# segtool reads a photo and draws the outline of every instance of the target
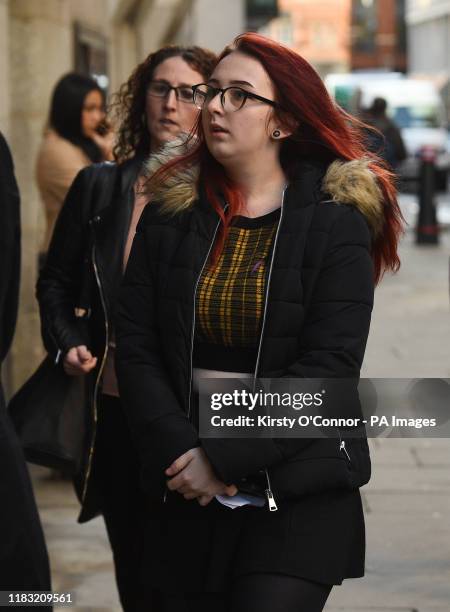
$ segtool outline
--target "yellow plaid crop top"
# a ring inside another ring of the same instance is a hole
[[[221,255],[216,264],[207,263],[199,280],[196,298],[196,324],[194,342],[194,366],[198,367],[228,371],[250,372],[254,369],[265,295],[267,270],[269,265],[273,242],[280,214],[280,208],[257,218],[236,216],[233,221]]]

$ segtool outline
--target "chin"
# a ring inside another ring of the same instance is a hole
[[[234,157],[234,152],[229,150],[231,149],[227,145],[227,143],[207,142],[208,149],[212,156],[220,163],[222,163],[229,159]]]
[[[165,128],[161,129],[159,126],[151,135],[152,138],[158,141],[161,145],[172,140],[177,136],[178,132],[176,131],[172,132],[171,130]]]

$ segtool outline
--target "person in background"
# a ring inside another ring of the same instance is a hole
[[[43,534],[24,457],[12,426],[7,415],[3,391],[0,378],[0,576],[0,591],[42,590],[51,591],[49,563]],[[0,366],[6,356],[12,341],[16,322],[20,279],[20,197],[14,174],[13,163],[9,147],[0,132],[0,247],[1,251],[0,266]]]
[[[105,94],[93,78],[75,73],[69,73],[62,77],[55,86],[51,99],[48,123],[38,155],[36,166],[36,178],[42,201],[44,205],[47,225],[41,254],[45,257],[58,213],[61,209],[65,197],[75,177],[81,169],[93,163],[112,159],[113,135],[105,120]]]
[[[376,153],[382,158],[394,169],[407,157],[407,152],[399,129],[393,120],[386,115],[387,103],[384,98],[378,97],[373,100],[372,106],[366,112],[364,116],[364,121],[371,126],[375,128],[379,133],[371,130],[367,132],[368,142],[369,148]]]
[[[213,53],[198,47],[169,46],[149,55],[135,70],[116,96],[113,108],[119,126],[115,157],[118,163],[93,165],[81,171],[70,189],[55,227],[46,262],[38,281],[37,294],[40,306],[44,343],[49,353],[62,359],[65,371],[71,375],[86,375],[88,394],[86,408],[90,429],[87,439],[83,469],[76,479],[76,486],[82,505],[79,521],[84,523],[102,512],[114,556],[116,576],[122,606],[125,611],[153,610],[150,591],[145,580],[141,582],[141,564],[147,516],[146,506],[139,479],[140,468],[117,387],[114,366],[114,319],[116,296],[140,215],[148,200],[141,187],[147,176],[146,158],[164,144],[192,128],[199,112],[193,102],[192,85],[209,77],[217,58]],[[74,310],[89,312],[89,317],[75,317]]]

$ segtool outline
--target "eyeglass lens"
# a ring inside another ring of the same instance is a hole
[[[171,90],[173,89],[178,100],[189,103],[193,103],[193,92],[191,87],[187,86],[173,87],[166,83],[160,82],[151,82],[148,87],[148,92],[152,95],[158,97],[164,98],[168,96]]]
[[[225,111],[235,111],[241,109],[247,98],[247,93],[242,89],[235,87],[228,88],[223,91],[207,85],[202,85],[194,90],[194,102],[198,108],[202,108],[210,102],[216,95],[220,95],[222,105]]]

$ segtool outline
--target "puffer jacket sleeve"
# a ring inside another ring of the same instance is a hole
[[[348,206],[339,206],[339,211],[331,228],[327,247],[307,310],[304,325],[300,334],[298,358],[282,373],[285,378],[349,378],[358,379],[369,331],[374,291],[374,271],[371,253],[371,238],[369,228],[362,213]],[[202,444],[219,477],[226,483],[236,483],[242,478],[260,469],[283,462],[294,456],[312,442],[310,438],[256,439],[209,439],[202,439]]]
[[[87,219],[84,219],[83,210],[89,200],[92,186],[92,166],[82,170],[75,179],[66,197],[55,226],[45,264],[38,278],[36,293],[40,309],[42,336],[46,350],[54,357],[60,352],[64,355],[70,348],[81,345],[89,345],[89,338],[84,322],[75,316],[75,310],[81,290],[88,249],[89,234]]]
[[[165,483],[164,472],[172,462],[191,448],[198,446],[198,436],[196,430],[189,422],[174,391],[162,357],[162,351],[156,316],[156,294],[151,254],[148,250],[143,219],[141,219],[136,233],[119,295],[116,316],[116,370],[120,394],[125,407],[131,431],[140,455],[142,466],[142,487],[151,494],[154,486],[158,488]]]
[[[331,231],[329,244],[308,310],[300,341],[299,358],[287,369],[286,376],[310,378],[317,377],[358,378],[362,364],[369,331],[374,295],[374,268],[371,253],[371,237],[368,225],[363,215],[352,207],[340,205],[341,211]]]

